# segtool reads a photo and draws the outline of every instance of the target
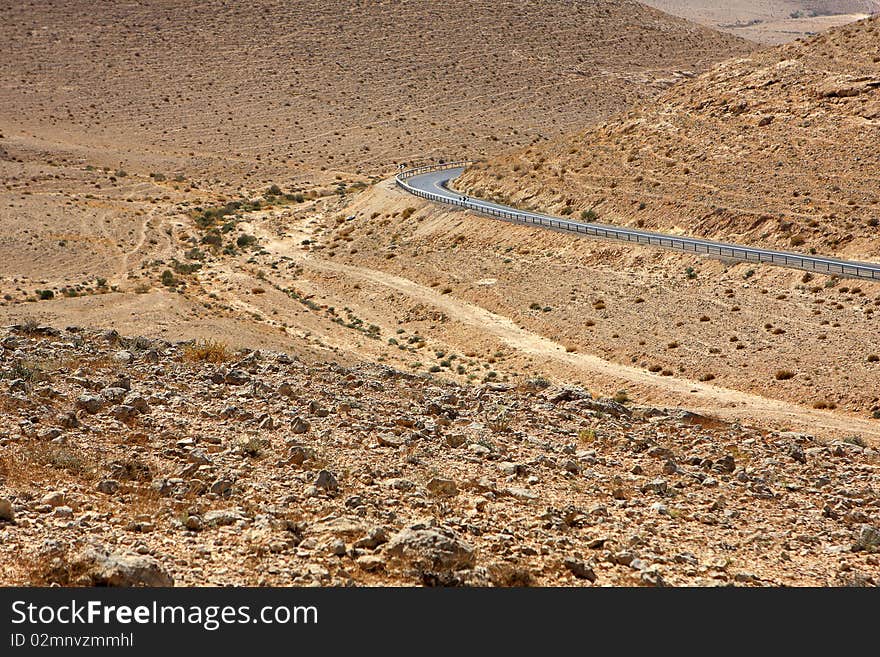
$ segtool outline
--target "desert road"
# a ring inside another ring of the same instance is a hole
[[[572,221],[548,215],[520,210],[515,208],[463,195],[450,188],[450,182],[461,175],[465,168],[461,162],[421,167],[399,173],[396,178],[397,184],[405,190],[417,196],[437,202],[458,206],[507,221],[529,224],[588,236],[646,245],[706,255],[719,259],[767,264],[847,277],[880,281],[880,264],[849,261],[812,255],[772,250],[682,236],[677,236],[617,226]]]

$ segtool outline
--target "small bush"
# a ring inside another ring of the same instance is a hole
[[[256,243],[257,238],[251,235],[243,234],[237,238],[236,243],[239,248],[246,248]]]
[[[226,344],[218,341],[210,340],[205,340],[186,347],[184,351],[184,359],[190,362],[197,362],[220,363],[226,362],[232,359],[233,354]]]
[[[591,208],[581,212],[581,219],[585,221],[591,221],[589,222],[595,221],[598,217],[597,213]]]
[[[174,275],[171,271],[166,269],[166,270],[162,272],[160,280],[162,284],[168,287],[172,288],[177,286],[180,282]]]

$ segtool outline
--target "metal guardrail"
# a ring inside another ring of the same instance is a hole
[[[593,223],[582,223],[520,210],[472,199],[449,197],[412,187],[406,181],[415,176],[436,171],[463,167],[473,162],[463,161],[415,167],[398,173],[395,178],[397,185],[409,193],[436,202],[469,209],[479,213],[513,222],[533,225],[600,238],[652,246],[698,254],[704,254],[714,258],[773,265],[845,277],[880,281],[880,264],[865,263],[787,252],[762,249],[693,238],[682,237]]]

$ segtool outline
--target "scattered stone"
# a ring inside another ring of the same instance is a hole
[[[855,539],[852,547],[853,551],[866,551],[871,552],[880,550],[880,527],[865,524],[855,532]]]
[[[309,431],[311,427],[310,423],[301,417],[297,416],[292,420],[291,425],[291,429],[292,433],[297,434],[303,434]]]
[[[362,555],[356,559],[357,565],[363,570],[367,572],[374,572],[384,570],[385,566],[385,559],[379,555]]]
[[[95,414],[99,412],[104,405],[105,401],[102,396],[85,393],[77,397],[76,406],[90,414]]]
[[[419,528],[415,526],[403,530],[390,539],[385,549],[387,555],[436,570],[455,570],[473,567],[475,560],[474,550],[470,545],[459,539],[454,531],[434,528]]]
[[[0,521],[10,522],[14,521],[15,515],[14,510],[12,504],[9,499],[4,498],[0,498]]]
[[[203,521],[206,526],[226,526],[234,524],[245,519],[238,511],[231,509],[209,510],[203,514]]]
[[[338,482],[335,476],[329,470],[321,470],[318,474],[314,484],[318,488],[332,493],[338,489]]]
[[[593,569],[581,559],[573,557],[567,557],[563,560],[563,564],[577,579],[584,579],[594,583],[597,579],[597,577]]]
[[[54,491],[45,494],[40,500],[40,504],[55,507],[62,506],[65,502],[65,495],[61,492]]]
[[[155,558],[148,556],[111,553],[99,548],[87,548],[75,558],[75,570],[83,570],[83,577],[93,586],[130,587],[170,587],[174,585],[174,579]]]
[[[452,480],[436,477],[428,482],[427,489],[433,494],[437,496],[445,496],[450,497],[458,494],[458,488],[455,482]]]
[[[245,371],[234,369],[225,374],[223,381],[228,385],[237,386],[246,384],[251,380],[249,375]]]
[[[110,479],[100,481],[95,488],[100,492],[109,495],[113,494],[119,491],[120,485],[118,481]]]
[[[377,442],[380,446],[398,448],[406,444],[408,442],[404,437],[396,435],[392,433],[385,433],[377,435]]]

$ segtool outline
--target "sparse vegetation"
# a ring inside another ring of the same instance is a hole
[[[188,346],[184,349],[184,359],[191,362],[224,363],[232,360],[233,354],[226,344],[222,342],[213,340],[202,340]]]

